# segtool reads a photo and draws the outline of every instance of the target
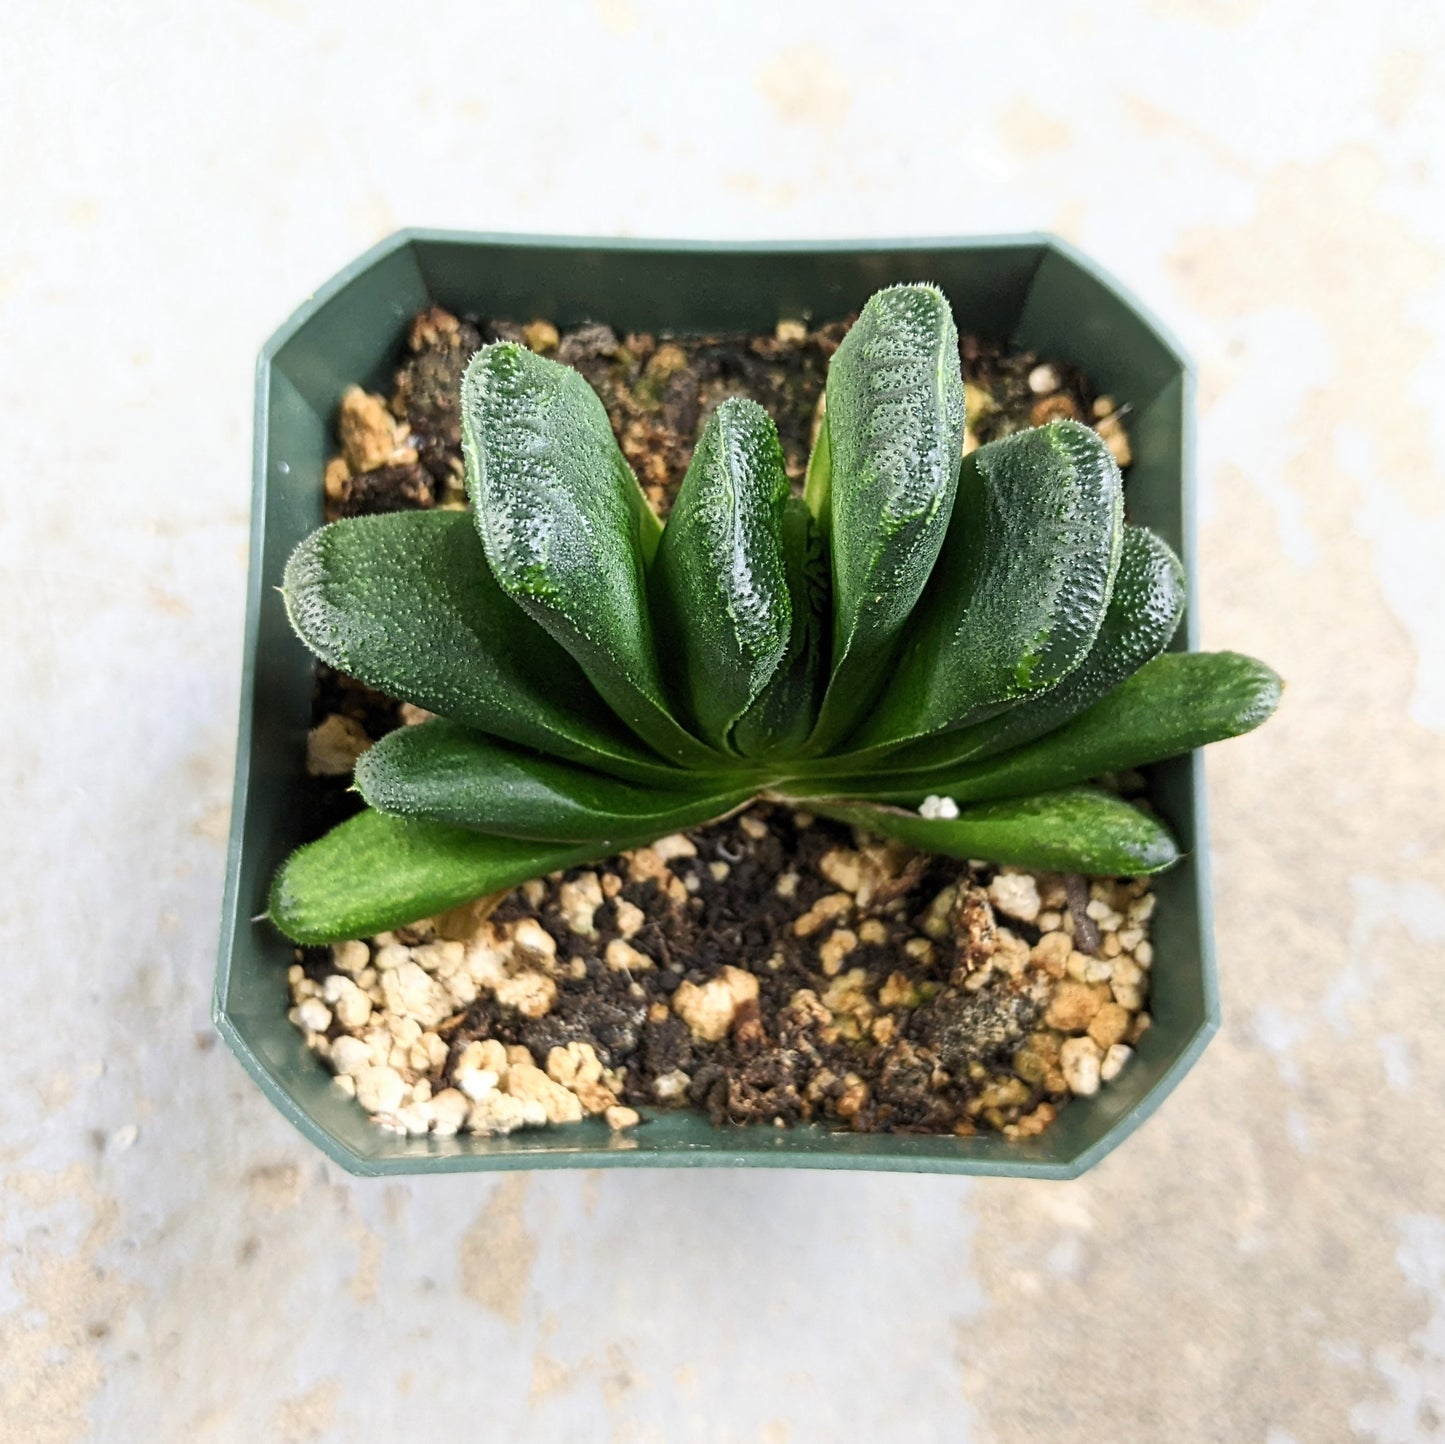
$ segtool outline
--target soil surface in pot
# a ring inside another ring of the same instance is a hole
[[[497,1133],[602,1115],[616,1130],[633,1127],[655,1108],[696,1106],[717,1123],[818,1123],[863,1131],[1039,1133],[1071,1097],[1095,1093],[1125,1066],[1147,1017],[1152,896],[1145,881],[1036,874],[928,856],[786,808],[759,803],[739,815],[375,938],[298,952],[290,973],[291,1019],[378,1124],[411,1134]],[[850,322],[782,322],[770,336],[619,337],[608,327],[461,319],[435,308],[416,316],[390,398],[349,390],[338,415],[339,452],[324,474],[328,518],[465,503],[457,397],[464,364],[483,341],[510,338],[579,368],[602,397],[622,446],[654,504],[666,513],[709,412],[727,394],[752,395],[775,417],[790,475],[801,486],[830,357]],[[1074,368],[962,338],[961,352],[968,393],[968,447],[1059,416],[1090,421],[1127,466],[1128,443],[1119,411]],[[428,715],[319,666],[308,754],[315,833],[356,809],[346,784],[355,758],[383,733]],[[1137,794],[1143,779],[1129,775],[1116,784]]]

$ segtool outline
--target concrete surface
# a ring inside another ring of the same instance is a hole
[[[101,6],[10,0],[0,52],[0,373],[8,420],[0,504],[3,1085],[0,1094],[0,1431],[4,1441],[550,1439],[645,1441],[1409,1441],[1445,1439],[1445,618],[1440,601],[1445,430],[1445,21],[1439,7],[1173,0],[1012,7],[822,5],[246,3]],[[1290,680],[1279,718],[1211,756],[1226,1031],[1158,1118],[1092,1175],[1071,1186],[766,1173],[551,1175],[379,1184],[344,1178],[299,1142],[209,1035],[207,1014],[237,702],[253,352],[304,292],[387,231],[405,223],[586,233],[793,236],[1057,229],[1127,280],[1177,328],[1201,364],[1206,640],[1265,656]]]

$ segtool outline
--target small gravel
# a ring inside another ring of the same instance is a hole
[[[1092,879],[1086,885],[1102,931],[1099,956],[1080,952],[1068,895],[1078,882],[1058,875],[954,863],[761,802],[732,819],[521,887],[497,899],[372,938],[299,951],[290,976],[293,1022],[378,1125],[410,1135],[497,1134],[599,1118],[615,1131],[635,1128],[664,1109],[694,1105],[719,1122],[820,1123],[838,1130],[1035,1135],[1074,1097],[1090,1097],[1122,1072],[1147,1024],[1145,951],[1153,900],[1145,881]]]

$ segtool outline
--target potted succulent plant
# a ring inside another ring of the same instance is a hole
[[[285,564],[281,592],[292,627],[324,663],[433,715],[381,738],[355,765],[364,810],[294,852],[275,875],[266,912],[250,924],[310,946],[381,934],[512,887],[727,817],[760,796],[929,853],[1073,874],[1145,875],[1178,863],[1181,844],[1158,814],[1093,784],[1099,776],[1158,762],[1257,725],[1275,706],[1279,680],[1264,665],[1236,655],[1169,651],[1186,604],[1184,568],[1159,532],[1125,520],[1124,481],[1107,445],[1091,428],[1068,419],[1021,431],[964,453],[965,394],[950,298],[933,284],[902,283],[875,292],[827,369],[826,402],[801,497],[790,488],[775,424],[758,403],[734,396],[712,410],[664,526],[631,473],[603,406],[580,373],[507,340],[481,347],[465,370],[459,409],[471,510],[419,510],[332,523],[301,540]],[[667,1120],[654,1141],[555,1145],[519,1136],[356,1141],[321,1122],[322,1070],[297,1087],[298,1059],[269,1027],[263,1051],[243,1041],[242,1015],[255,1026],[258,975],[235,987],[235,931],[225,937],[217,1006],[224,1031],[288,1110],[348,1165],[369,1171],[581,1161],[698,1162],[699,1129],[712,1135],[704,1161],[846,1162],[866,1166],[1067,1173],[1100,1153],[1110,1120],[1090,1146],[1044,1140],[817,1137],[744,1143],[697,1120]],[[1165,501],[1130,508],[1166,522],[1182,478],[1164,465]],[[446,237],[433,242],[442,272],[469,248]],[[1212,1020],[1170,1040],[1178,1065]],[[268,404],[290,399],[265,360]],[[898,250],[892,267],[917,276],[923,259]],[[1035,288],[1052,254],[1034,243]],[[258,567],[275,578],[276,545]],[[995,248],[1017,262],[1028,245]],[[405,238],[413,260],[427,241]]]

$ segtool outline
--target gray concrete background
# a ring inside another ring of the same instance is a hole
[[[0,1129],[0,1437],[7,1441],[550,1439],[642,1441],[1408,1441],[1445,1439],[1445,620],[1439,600],[1445,371],[1445,26],[1438,7],[1174,0],[1011,7],[822,5],[245,3],[91,6],[11,0],[0,45],[0,390],[8,403],[0,485],[0,918],[3,922]],[[1205,640],[1265,656],[1290,681],[1280,717],[1210,757],[1226,1031],[1159,1116],[1094,1174],[1070,1186],[776,1173],[561,1174],[382,1183],[349,1180],[300,1143],[211,1037],[206,1017],[224,854],[241,636],[253,353],[308,288],[401,224],[635,235],[822,236],[1053,229],[1080,243],[1169,319],[1201,363]]]

